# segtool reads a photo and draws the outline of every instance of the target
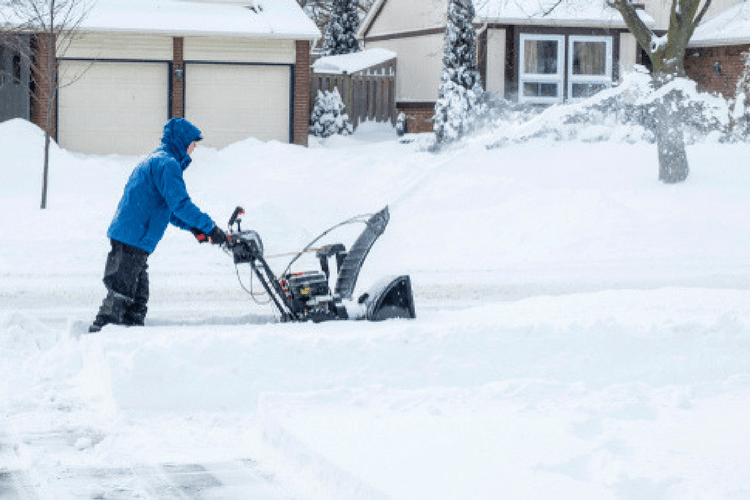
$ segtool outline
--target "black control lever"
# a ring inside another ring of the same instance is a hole
[[[236,221],[238,226],[238,231],[241,231],[240,225],[241,219],[239,219],[239,216],[244,214],[245,212],[243,208],[239,206],[237,206],[231,216],[229,220],[228,225],[231,229],[232,224],[233,225]]]

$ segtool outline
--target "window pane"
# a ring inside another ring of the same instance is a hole
[[[606,70],[607,45],[606,42],[593,42],[577,41],[573,43],[573,75],[606,75]]]
[[[574,83],[572,86],[572,98],[584,98],[589,97],[593,95],[607,87],[605,84],[593,84]]]
[[[527,74],[557,74],[558,70],[558,42],[554,40],[524,40],[524,72]]]
[[[551,97],[555,98],[559,96],[558,85],[555,83],[524,82],[523,89],[523,95],[526,97]]]

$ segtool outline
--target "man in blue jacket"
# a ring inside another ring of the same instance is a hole
[[[107,233],[111,241],[111,249],[107,257],[103,281],[107,289],[107,294],[89,331],[98,332],[107,324],[138,326],[144,324],[149,296],[149,287],[147,259],[163,236],[169,223],[192,232],[199,242],[211,241],[214,245],[227,243],[227,235],[190,200],[183,177],[183,172],[189,165],[196,142],[202,140],[201,131],[184,118],[173,118],[165,124],[160,147],[134,168]]]

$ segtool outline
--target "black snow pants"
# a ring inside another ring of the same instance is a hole
[[[149,256],[148,252],[115,240],[110,240],[112,247],[107,257],[103,280],[105,286],[107,290],[107,295],[103,301],[92,329],[97,330],[109,323],[133,326],[142,326],[145,320],[149,295],[149,284],[147,260]]]

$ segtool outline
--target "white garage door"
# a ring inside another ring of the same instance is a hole
[[[185,116],[203,131],[205,145],[220,148],[232,143],[252,137],[262,140],[276,140],[288,143],[290,134],[290,70],[289,66],[204,64],[192,63],[185,66]]]
[[[105,154],[147,154],[158,146],[162,135],[162,129],[168,118],[168,85],[169,67],[167,63],[60,61],[61,80],[65,85],[59,91],[58,140],[63,148],[79,152]]]

